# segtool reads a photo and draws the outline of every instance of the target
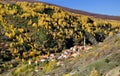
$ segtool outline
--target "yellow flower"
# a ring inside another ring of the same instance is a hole
[[[31,19],[28,21],[28,25],[31,25],[32,24],[32,20]]]
[[[24,58],[23,60],[22,58],[22,62],[25,62]]]
[[[37,48],[37,44],[34,44],[34,48]]]
[[[36,51],[31,51],[29,54],[29,56],[34,56],[36,53]]]
[[[23,28],[19,28],[18,31],[22,33],[23,31],[24,33],[24,29]]]
[[[32,26],[35,27],[38,25],[35,23],[33,23]]]
[[[10,38],[14,37],[13,36],[13,34],[11,34],[7,32],[6,31],[5,35]]]
[[[20,42],[17,43],[22,44],[24,42],[23,37],[22,39],[21,35],[17,36],[16,35],[16,39]]]
[[[7,32],[4,34],[9,37],[9,33]]]
[[[11,47],[13,47],[13,43],[11,41],[10,46]]]
[[[13,54],[14,52],[15,54],[19,52],[18,51],[16,48],[13,50]]]

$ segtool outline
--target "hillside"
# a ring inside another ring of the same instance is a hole
[[[120,64],[119,66],[120,60],[120,47],[119,49],[120,43],[120,34],[117,34],[117,35],[110,37],[106,38],[104,42],[95,46],[91,51],[87,53],[88,56],[84,58],[82,58],[86,60],[85,61],[81,61],[82,59],[81,60],[74,63],[77,63],[72,67],[77,67],[77,69],[73,69],[69,74],[71,74],[71,76],[88,76],[86,75],[94,76],[119,76],[120,74],[119,69],[120,71]],[[89,53],[91,52],[95,52],[92,55],[91,57]],[[114,72],[111,71],[114,69]],[[81,64],[81,62],[83,63],[85,64]],[[111,74],[109,73],[112,72]],[[95,72],[96,70],[97,72]],[[97,74],[98,72],[98,75]]]
[[[109,20],[115,20],[119,21],[120,20],[120,16],[114,16],[101,14],[92,13],[80,10],[73,9],[61,6],[53,4],[51,4],[44,2],[36,0],[1,0],[0,2],[3,3],[13,3],[17,1],[21,1],[22,3],[22,1],[33,2],[43,3],[44,4],[54,6],[61,8],[66,11],[73,13],[78,14],[89,16],[91,16],[97,18],[105,19],[106,21],[106,19]]]
[[[73,9],[61,6],[53,4],[46,3],[44,2],[40,2],[48,5],[51,5],[59,7],[63,9],[72,13],[79,14],[83,15],[90,16],[97,18],[105,19],[106,21],[106,19],[109,20],[118,20],[119,21],[120,20],[120,16],[113,16],[101,14],[92,13],[80,10]]]
[[[57,76],[55,75],[60,76],[119,76],[120,74],[120,63],[119,65],[120,61],[120,34],[119,34],[109,37],[106,38],[103,43],[100,43],[95,46],[91,49],[90,49],[86,52],[82,52],[82,55],[79,57],[74,58],[76,59],[70,59],[64,60],[64,66],[60,67],[57,68],[47,74],[48,75],[53,76]],[[39,76],[39,73],[35,74],[38,76]]]
[[[112,40],[116,34],[120,33],[120,22],[118,21],[113,20],[101,19],[98,17],[95,18],[90,16],[86,16],[85,14],[77,14],[69,12],[69,11],[62,8],[44,3],[33,1],[34,2],[28,1],[7,1],[5,0],[0,3],[0,71],[1,75],[5,73],[10,74],[8,73],[15,75],[15,76],[31,74],[35,74],[34,69],[38,68],[41,69],[36,71],[40,71],[38,75],[39,76],[39,74],[43,74],[43,75],[53,71],[54,72],[53,70],[59,66],[56,66],[57,62],[58,62],[56,58],[50,59],[49,58],[55,54],[59,56],[65,50],[75,46],[83,46],[86,42],[86,46],[90,46],[93,47],[97,46],[96,50],[99,48],[102,48],[104,49],[104,52],[102,52],[103,50],[98,50],[98,51],[93,50],[89,53],[81,52],[80,57],[91,58],[91,56],[89,56],[89,54],[95,57],[94,54],[97,55],[100,53],[105,53],[105,55],[101,54],[100,55],[107,58],[108,52],[113,49],[114,48],[118,48],[118,49],[115,50],[118,51],[119,47],[119,39],[115,41],[111,40],[107,43],[103,42],[109,36],[113,37]],[[69,61],[69,59],[62,59],[62,61]],[[98,46],[101,41],[102,45],[100,47]],[[70,67],[69,72],[73,69],[75,69]],[[72,58],[76,60],[72,62],[78,61],[80,61],[74,58]],[[108,47],[113,44],[115,44],[114,46]],[[109,69],[112,71],[112,68],[114,71],[113,67]],[[45,63],[40,61],[44,61],[45,58]],[[84,70],[81,71],[85,74]],[[110,41],[114,41],[111,44]],[[107,45],[103,47],[102,47],[103,45]],[[109,50],[107,51],[105,52],[105,50]],[[74,54],[76,53],[71,52]],[[92,60],[95,61],[97,60]],[[87,63],[89,62],[84,62]]]

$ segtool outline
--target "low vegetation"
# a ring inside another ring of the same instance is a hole
[[[0,73],[9,72],[10,72],[15,75],[15,76],[19,75],[23,75],[23,76],[30,72],[31,72],[31,75],[34,75],[36,71],[32,71],[38,68],[42,70],[42,71],[38,72],[42,75],[42,74],[46,74],[50,72],[54,69],[59,67],[56,66],[57,62],[56,61],[37,64],[35,63],[31,65],[27,64],[30,59],[35,62],[39,57],[40,56],[49,55],[52,53],[60,53],[62,50],[71,48],[75,45],[83,45],[84,43],[84,37],[86,40],[86,44],[89,45],[94,45],[92,46],[99,44],[99,42],[103,42],[108,36],[113,36],[119,33],[120,33],[120,25],[119,21],[107,20],[99,19],[79,14],[75,14],[62,9],[56,6],[48,5],[43,3],[37,2],[18,1],[14,2],[8,2],[6,3],[0,2]],[[91,59],[94,56],[93,60],[98,58],[104,56],[104,57],[110,53],[112,53],[109,50],[117,49],[119,46],[119,39],[115,39],[112,41],[108,41],[106,45],[99,45],[100,46],[104,46],[98,49],[102,49],[102,53],[101,50],[94,49],[94,50],[95,51],[91,50],[88,51],[92,51],[87,53],[82,51],[81,58]],[[93,69],[94,73],[100,72],[99,71],[99,62],[102,64],[106,65],[107,63],[106,62],[110,63],[109,62],[109,57],[108,59],[104,59],[92,63],[88,66],[86,67]],[[114,62],[109,64],[113,67],[120,64],[118,64]],[[66,74],[66,76],[68,72],[72,71],[72,69],[68,68]],[[114,43],[114,46],[109,46],[107,44],[109,44],[113,45]],[[92,66],[97,66],[94,70]],[[11,71],[11,69],[15,70],[17,71],[11,72]],[[35,66],[39,64],[39,67]],[[107,68],[111,70],[111,67]],[[91,76],[92,76],[93,71],[92,73],[91,71]]]

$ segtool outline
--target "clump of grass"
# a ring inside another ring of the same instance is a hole
[[[120,64],[119,58],[120,60],[120,53],[116,52],[118,53],[114,53],[106,57],[102,58],[100,58],[96,60],[91,63],[86,65],[83,67],[82,66],[78,68],[78,69],[74,75],[72,76],[87,76],[91,75],[91,73],[94,67],[96,71],[97,69],[98,75],[99,76],[103,76],[104,75],[112,69],[116,67],[120,66],[119,62]]]
[[[43,70],[44,73],[47,73],[52,71],[57,65],[57,63],[55,59],[54,61],[52,61],[45,65],[44,69]]]
[[[16,69],[13,73],[14,76],[26,74],[25,73],[28,71],[29,67],[32,67],[30,65],[26,64],[23,65]]]
[[[95,68],[91,71],[90,76],[100,76],[97,70]]]

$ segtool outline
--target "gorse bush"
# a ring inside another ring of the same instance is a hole
[[[58,7],[45,4],[41,3],[33,2],[34,3],[28,2],[19,2],[19,1],[14,3],[10,3],[4,4],[0,3],[0,45],[4,46],[3,47],[3,48],[0,47],[1,52],[0,53],[1,61],[5,61],[16,60],[18,59],[20,62],[22,59],[27,60],[30,58],[31,58],[35,57],[39,55],[53,53],[57,52],[61,52],[64,49],[69,48],[75,45],[83,45],[84,35],[86,38],[86,44],[97,44],[97,43],[102,41],[109,35],[113,35],[120,32],[120,23],[116,21],[99,20],[95,18],[88,17],[83,15],[74,14],[64,10]],[[0,63],[0,65],[4,64],[5,63]]]

